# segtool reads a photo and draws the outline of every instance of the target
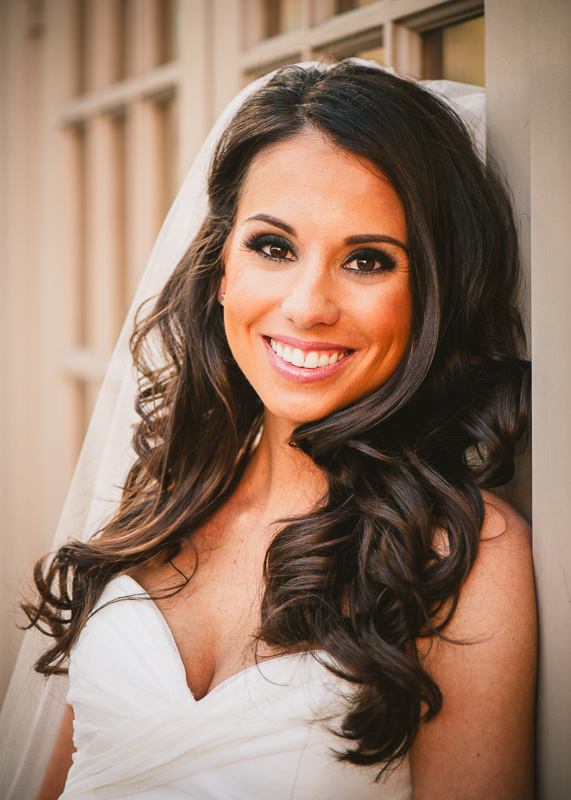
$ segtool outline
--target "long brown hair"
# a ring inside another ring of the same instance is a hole
[[[194,242],[172,274],[150,313],[138,320],[131,349],[141,379],[136,407],[140,416],[133,443],[137,458],[126,480],[120,505],[111,521],[89,542],[71,542],[35,566],[38,601],[24,606],[30,622],[56,638],[35,667],[45,675],[63,671],[69,651],[108,580],[156,556],[171,558],[231,495],[243,473],[262,423],[262,403],[237,367],[227,343],[216,295],[222,272],[222,250],[232,227],[240,190],[251,161],[264,148],[312,126],[342,148],[371,161],[396,189],[406,214],[410,258],[413,323],[409,350],[393,376],[373,393],[323,419],[297,427],[290,444],[308,454],[328,477],[327,501],[309,514],[283,521],[267,552],[259,637],[280,648],[319,646],[333,655],[337,672],[355,685],[353,704],[343,721],[341,734],[351,741],[342,757],[360,765],[390,761],[408,752],[422,718],[431,719],[441,707],[441,691],[419,662],[417,638],[441,634],[454,611],[461,587],[474,562],[484,513],[480,487],[497,487],[512,478],[514,450],[527,431],[529,364],[524,360],[525,340],[516,304],[519,274],[517,238],[509,198],[494,172],[480,160],[462,123],[446,104],[416,84],[374,68],[344,62],[328,70],[286,67],[245,102],[219,141],[209,172],[209,212]],[[443,532],[448,545],[444,552],[434,548],[435,528]]]

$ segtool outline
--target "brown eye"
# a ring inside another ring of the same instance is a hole
[[[267,247],[268,256],[269,254],[272,258],[281,259],[285,259],[287,256],[289,251],[286,247],[276,244],[272,244]]]
[[[260,256],[278,264],[281,262],[288,262],[295,259],[295,250],[288,240],[275,234],[250,235],[244,243],[247,248],[255,252]]]
[[[382,250],[365,249],[351,255],[344,265],[344,268],[356,274],[380,274],[391,270],[396,267],[396,260],[388,253]]]
[[[368,258],[362,258],[360,259],[356,259],[355,263],[356,263],[358,269],[362,271],[371,271],[375,269],[375,264],[377,263],[374,259]]]

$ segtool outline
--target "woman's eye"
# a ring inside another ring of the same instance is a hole
[[[262,251],[268,255],[273,258],[279,259],[283,259],[287,257],[289,253],[289,249],[283,245],[269,244],[262,247]]]
[[[288,241],[276,235],[270,234],[265,235],[248,237],[244,243],[247,248],[259,254],[263,257],[276,261],[290,260],[296,258]]]
[[[371,258],[362,258],[360,259],[355,259],[355,264],[357,269],[361,271],[373,271],[377,266],[377,261]]]
[[[345,262],[344,267],[350,271],[362,273],[371,273],[389,271],[396,267],[396,260],[388,253],[384,251],[367,251],[354,254]]]

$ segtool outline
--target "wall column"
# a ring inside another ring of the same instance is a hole
[[[568,753],[571,734],[571,491],[571,316],[569,309],[571,294],[571,163],[569,157],[569,131],[571,127],[571,4],[566,0],[486,0],[486,70],[488,120],[491,146],[506,167],[514,193],[520,223],[523,255],[528,269],[529,308],[533,325],[531,343],[534,372],[533,405],[533,535],[540,624],[540,660],[538,694],[537,741],[539,800],[563,800],[571,796],[571,760]]]
[[[571,4],[566,0],[534,0],[530,4],[529,34],[530,40],[530,146],[531,273],[532,353],[534,363],[533,502],[534,537],[540,616],[540,666],[538,724],[538,755],[540,800],[562,800],[571,797],[571,762],[569,744],[571,737],[571,316],[571,193],[570,131],[571,127]]]

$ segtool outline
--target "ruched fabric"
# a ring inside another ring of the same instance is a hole
[[[320,660],[327,660],[326,653],[298,653],[273,658],[241,672],[222,683],[197,702],[189,690],[178,650],[162,613],[133,579],[121,575],[108,585],[98,605],[99,609],[88,621],[71,655],[69,701],[74,707],[74,739],[77,749],[61,800],[136,797],[145,800],[211,799],[330,800],[404,800],[411,797],[408,761],[387,772],[378,784],[374,781],[380,769],[358,767],[337,762],[332,749],[340,750],[345,743],[332,732],[347,704],[348,685],[331,674]]]

